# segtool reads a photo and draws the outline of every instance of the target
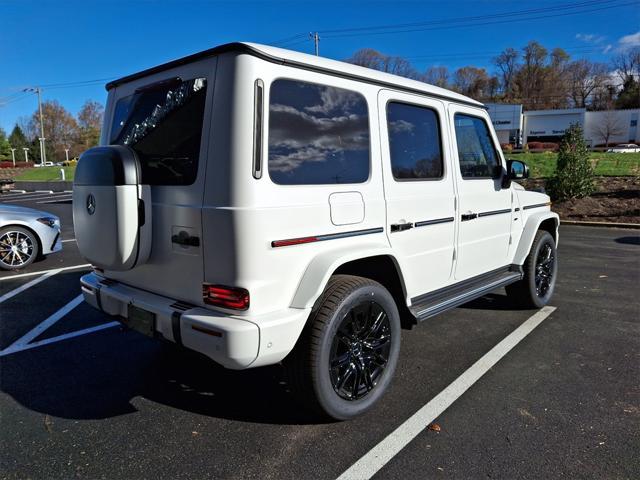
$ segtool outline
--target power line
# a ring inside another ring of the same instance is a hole
[[[378,31],[359,33],[327,34],[321,31],[318,32],[323,34],[324,38],[334,38],[353,37],[407,33],[422,31],[430,31],[446,29],[463,28],[475,27],[491,25],[529,21],[562,17],[567,16],[577,15],[627,6],[637,5],[637,2],[628,2],[615,5],[608,5],[603,7],[587,9],[573,12],[541,15],[523,18],[512,18],[500,20],[481,22],[473,22],[457,25],[443,25],[420,28],[403,29],[382,31]]]
[[[576,8],[612,3],[619,0],[590,0],[581,2],[531,9],[489,14],[477,16],[461,17],[455,17],[444,19],[398,24],[390,24],[374,26],[325,30],[318,31],[324,34],[351,33],[359,31],[369,31],[416,27],[475,21],[533,14],[547,12],[559,11]]]

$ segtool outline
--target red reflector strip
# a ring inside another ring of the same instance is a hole
[[[320,240],[316,237],[304,237],[300,238],[274,241],[272,243],[272,247],[279,247],[295,245],[316,242]]]
[[[342,238],[365,235],[381,233],[385,230],[381,227],[367,229],[320,235],[290,239],[272,241],[271,245],[273,248],[296,245],[315,242],[338,239]]]
[[[216,337],[221,337],[223,336],[222,332],[206,329],[206,328],[194,325],[191,325],[191,328],[196,331]]]

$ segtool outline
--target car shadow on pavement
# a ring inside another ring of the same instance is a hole
[[[624,237],[620,237],[615,239],[616,244],[617,243],[635,245],[640,245],[640,236],[626,236]]]
[[[204,356],[153,340],[131,331],[119,332],[116,327],[104,332],[17,353],[1,358],[0,390],[28,409],[52,416],[71,419],[103,419],[137,412],[138,397],[163,405],[200,415],[257,423],[280,424],[318,424],[327,421],[304,409],[288,390],[282,367],[278,365],[241,371],[233,371],[222,368]]]
[[[511,310],[516,311],[533,310],[527,307],[522,307],[515,304],[507,295],[491,293],[472,301],[457,307],[463,309],[489,310],[504,311]]]

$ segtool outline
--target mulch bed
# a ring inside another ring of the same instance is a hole
[[[552,210],[558,213],[562,219],[569,220],[626,223],[640,223],[640,177],[595,177],[596,192],[589,197],[553,203]],[[522,185],[529,190],[543,187],[546,179],[527,179]]]

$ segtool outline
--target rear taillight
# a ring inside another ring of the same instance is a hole
[[[215,285],[203,284],[203,299],[206,304],[237,310],[246,310],[249,308],[250,298],[248,290],[236,287],[230,287],[219,285]]]

